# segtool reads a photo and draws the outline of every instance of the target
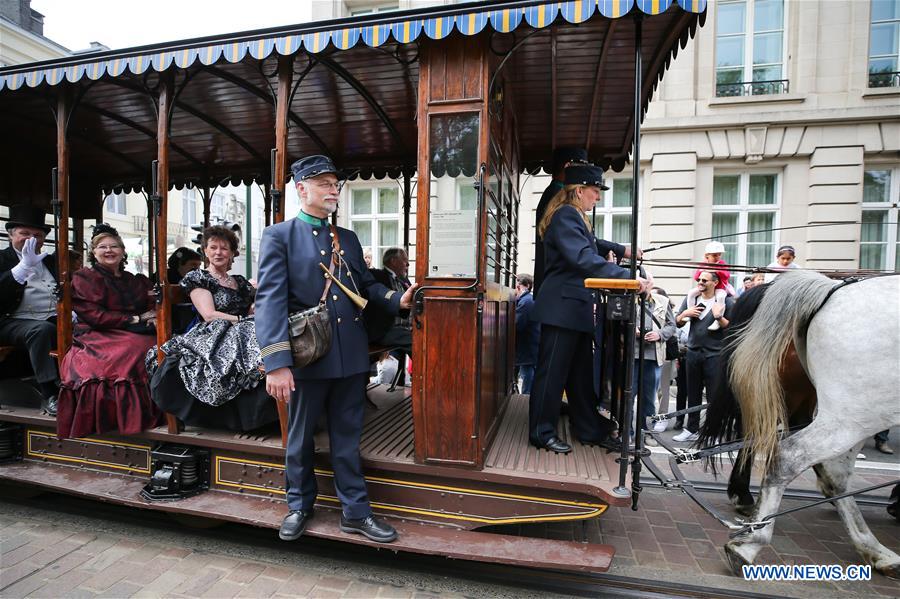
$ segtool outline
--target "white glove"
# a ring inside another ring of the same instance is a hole
[[[32,237],[25,241],[21,253],[22,255],[19,264],[12,268],[12,272],[13,278],[22,285],[35,274],[35,267],[43,261],[49,254],[38,253],[34,250],[37,243],[37,239]]]

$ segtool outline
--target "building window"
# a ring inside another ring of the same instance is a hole
[[[868,72],[869,76],[869,87],[900,87],[900,67],[898,59],[900,52],[900,0],[871,0],[871,14],[869,60]]]
[[[631,178],[617,178],[609,181],[610,190],[602,193],[601,199],[597,204],[596,209],[593,214],[588,215],[594,221],[594,234],[598,238],[626,245],[631,243],[631,228],[633,183]]]
[[[784,31],[784,0],[722,0],[716,4],[716,97],[780,94],[789,92],[788,82],[784,75],[785,38]]]
[[[370,2],[355,0],[348,0],[345,2],[350,16],[355,16],[378,13],[395,10],[399,10],[399,2]]]
[[[723,258],[727,263],[752,267],[766,267],[774,258],[777,240],[774,230],[777,226],[777,213],[779,202],[779,175],[766,173],[743,173],[739,174],[724,174],[714,176],[712,225],[712,236],[724,244],[726,251]],[[737,288],[743,273],[732,272],[731,284]]]
[[[127,215],[126,204],[126,195],[123,191],[118,193],[107,195],[105,199],[105,211],[112,214],[121,215]]]
[[[182,192],[182,224],[188,226],[196,224],[199,222],[197,215],[197,194],[195,188],[189,188],[185,187]]]
[[[211,222],[217,218],[222,220],[226,220],[226,197],[224,193],[220,192],[213,193],[210,203],[210,218]]]
[[[900,204],[900,169],[884,169],[864,171],[862,223],[861,227],[859,264],[861,269],[884,270],[900,270],[900,227],[898,227],[898,215]]]
[[[357,235],[364,250],[372,250],[372,268],[382,268],[382,258],[384,251],[391,247],[401,246],[401,206],[399,188],[395,187],[369,187],[350,189],[350,227]]]

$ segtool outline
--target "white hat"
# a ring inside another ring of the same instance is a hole
[[[720,242],[716,241],[710,241],[705,247],[704,254],[720,254],[725,253],[725,249],[724,245]]]

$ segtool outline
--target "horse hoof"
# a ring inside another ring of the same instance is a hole
[[[727,558],[732,571],[735,576],[743,577],[743,566],[748,565],[752,563],[743,557],[732,543],[727,543],[724,548]]]
[[[900,579],[900,563],[895,563],[882,567],[876,566],[875,570],[884,576],[889,578],[896,579]]]

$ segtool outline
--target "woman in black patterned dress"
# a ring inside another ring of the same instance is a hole
[[[159,367],[155,348],[147,353],[147,367],[152,376],[150,384],[152,397],[157,406],[189,425],[244,431],[251,430],[277,420],[276,402],[265,392],[264,375],[260,369],[261,361],[252,314],[255,290],[243,276],[227,274],[238,251],[238,240],[235,234],[222,226],[205,228],[202,239],[202,247],[208,261],[208,269],[190,271],[180,282],[199,315],[199,322],[185,334],[173,337],[161,347],[166,359]]]

